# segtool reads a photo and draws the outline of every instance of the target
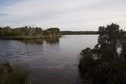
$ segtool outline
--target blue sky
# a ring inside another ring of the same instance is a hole
[[[115,23],[119,24],[122,29],[126,30],[126,0],[0,0],[0,26],[6,26],[8,25],[12,27],[16,27],[28,25],[31,26],[38,26],[43,28],[44,29],[52,27],[58,27],[62,30],[66,30],[85,31],[98,30],[98,27],[101,26],[105,26],[106,24]]]

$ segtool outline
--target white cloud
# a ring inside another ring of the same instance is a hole
[[[52,27],[56,27],[54,26],[61,28],[61,30],[97,30],[97,29],[99,26],[108,24],[113,22],[117,22],[120,25],[126,26],[124,23],[126,22],[126,17],[125,19],[126,14],[125,10],[126,4],[123,2],[126,2],[125,0],[102,0],[19,0],[19,2],[13,3],[10,4],[2,7],[2,9],[0,9],[1,12],[0,13],[5,14],[5,16],[0,16],[0,25],[6,26],[4,25],[16,26],[31,25],[40,26],[45,28]]]

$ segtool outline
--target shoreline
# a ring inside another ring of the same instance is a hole
[[[34,39],[38,39],[51,38],[57,38],[62,37],[62,35],[59,35],[55,36],[0,36],[0,40],[27,40]]]

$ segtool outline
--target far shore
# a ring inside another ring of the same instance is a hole
[[[0,36],[0,40],[27,40],[34,39],[38,39],[51,38],[58,38],[63,36],[61,35],[58,35],[54,36]]]

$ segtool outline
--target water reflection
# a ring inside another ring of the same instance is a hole
[[[18,40],[21,42],[25,44],[39,44],[37,45],[42,44],[43,44],[43,39],[33,39],[31,40]]]
[[[47,43],[52,44],[60,43],[59,42],[59,38],[57,37],[53,38],[46,38],[44,39]]]
[[[39,45],[43,44],[44,41],[49,44],[58,44],[59,43],[59,39],[61,38],[58,37],[53,37],[49,38],[40,39],[36,39],[24,40],[17,40],[25,44],[30,44],[34,45],[35,44]]]

